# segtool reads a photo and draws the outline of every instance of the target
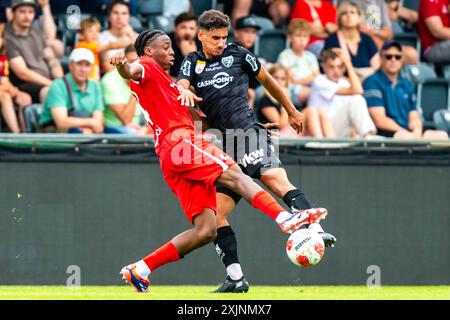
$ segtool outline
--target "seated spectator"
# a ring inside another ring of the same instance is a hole
[[[299,136],[295,130],[289,125],[287,112],[276,99],[272,97],[268,91],[264,90],[263,96],[260,99],[255,111],[258,121],[263,124],[272,123],[277,123],[279,127],[281,137],[297,137]],[[307,107],[302,110],[305,118],[305,126],[304,135],[321,138],[326,137],[334,137],[334,134],[331,125],[326,117],[320,110]],[[269,68],[270,75],[284,88],[286,93],[294,102],[296,100],[291,95],[289,83],[289,72],[283,65],[276,63]]]
[[[88,79],[90,74],[95,60],[93,53],[89,50],[84,48],[79,48],[73,50],[69,57],[69,73],[63,78],[53,81],[42,109],[39,123],[43,131],[53,127],[59,132],[80,133],[103,133],[103,113],[104,105],[100,85],[96,82]]]
[[[310,23],[312,28],[310,39],[308,43],[307,50],[311,51],[318,59],[324,46],[324,42],[326,38],[337,31],[336,10],[333,4],[328,1],[322,0],[297,0],[291,14],[291,20],[298,19],[304,20]]]
[[[145,126],[141,126],[141,113],[140,108],[137,108],[136,99],[132,96],[128,81],[121,77],[116,68],[115,68],[103,76],[101,83],[105,106],[104,115],[104,132],[107,133],[130,134],[142,135],[146,133],[147,129]],[[137,60],[138,58],[136,50],[132,44],[125,49],[125,54],[128,62],[131,63]]]
[[[19,133],[20,131],[24,131],[23,119],[19,116],[20,121],[20,125],[16,114],[15,105],[19,106],[19,115],[23,108],[26,106],[31,104],[31,95],[21,91],[10,82],[9,77],[8,57],[5,52],[5,42],[4,31],[0,31],[0,97],[1,113],[11,133]]]
[[[114,49],[104,51],[101,56],[101,66],[104,74],[114,68],[109,62],[110,58],[123,51],[128,45],[133,44],[137,36],[130,24],[131,15],[130,14],[130,8],[128,3],[120,0],[115,0],[109,4],[107,17],[109,25],[108,29],[100,33],[99,39],[98,41],[100,46],[105,46],[110,45],[114,47]]]
[[[286,20],[289,16],[290,12],[290,6],[288,0],[275,0],[271,1],[259,0],[235,0],[233,4],[231,19],[231,23],[234,28],[238,19],[252,14],[270,19],[276,27],[282,27]]]
[[[360,26],[360,31],[366,33],[372,37],[378,48],[380,48],[383,42],[393,38],[393,30],[387,6],[384,0],[360,0],[358,3],[363,14],[363,21]],[[418,54],[416,48],[405,45],[403,48],[404,53],[403,64],[414,64],[418,63]]]
[[[418,29],[420,38],[422,45],[423,57],[428,61],[437,64],[450,64],[450,0],[422,0],[419,7],[419,12]]]
[[[309,87],[315,78],[320,73],[318,62],[314,54],[306,50],[305,49],[309,41],[311,33],[311,24],[303,20],[294,20],[289,23],[288,30],[288,40],[290,44],[290,48],[282,51],[278,58],[278,62],[285,66],[290,72],[290,83],[296,87],[296,95],[301,103],[305,105],[310,93],[310,89]]]
[[[401,63],[402,57],[402,47],[400,43],[396,41],[387,41],[382,47],[380,54],[381,56],[381,67],[377,72],[364,81],[365,96],[370,114],[378,130],[378,135],[402,139],[448,139],[447,133],[443,131],[431,130],[424,131],[421,119],[416,107],[415,98],[415,92],[411,82],[400,76]]]
[[[378,50],[376,45],[372,38],[367,34],[359,30],[359,26],[361,25],[362,17],[361,11],[358,5],[352,2],[344,1],[339,4],[338,9],[338,32],[328,37],[325,41],[324,49],[337,48],[341,48],[346,55],[351,58],[352,65],[360,79],[364,79],[378,69],[380,61],[379,62]]]
[[[247,16],[241,18],[237,20],[235,29],[234,30],[234,41],[254,54],[254,46],[257,39],[258,34],[257,33],[261,28],[257,23],[255,18],[252,16]],[[255,77],[249,77],[249,87],[248,91],[249,99],[249,105],[254,108],[255,102],[255,90],[260,84]]]
[[[388,11],[389,18],[391,22],[394,34],[398,33],[409,32],[414,31],[418,18],[418,12],[408,8],[403,7],[400,0],[385,0]]]
[[[32,26],[35,14],[36,4],[34,0],[14,0],[12,3],[13,16],[11,21],[5,26],[6,43],[9,43],[6,47],[7,54],[9,59],[11,72],[10,77],[12,83],[21,90],[31,95],[33,103],[42,103],[45,99],[46,94],[53,79],[58,78],[63,76],[63,70],[52,48],[49,46],[40,30]]]
[[[175,78],[178,74],[182,63],[185,57],[190,53],[196,51],[200,46],[197,37],[197,18],[193,15],[185,12],[178,15],[175,19],[173,32],[169,34],[172,42],[172,47],[174,51],[174,62],[170,69],[170,75]]]
[[[335,48],[336,49],[325,50],[322,54],[322,66],[325,74],[317,76],[312,85],[311,94],[308,103],[308,107],[322,109],[326,114],[333,127],[335,133],[338,138],[348,138],[356,135],[360,137],[368,138],[373,136],[376,131],[375,125],[371,119],[363,95],[363,89],[360,81],[349,59],[341,49]],[[349,77],[348,80],[343,77],[346,69]]]

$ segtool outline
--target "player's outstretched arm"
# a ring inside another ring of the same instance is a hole
[[[142,67],[138,65],[130,65],[127,61],[126,57],[124,53],[121,53],[114,56],[110,58],[110,63],[116,67],[119,73],[124,79],[131,80],[139,81],[141,79],[142,75]]]
[[[303,129],[303,114],[296,109],[283,89],[278,83],[267,71],[263,66],[256,77],[256,78],[268,91],[286,110],[288,114],[289,119],[289,123],[298,133],[302,133]]]

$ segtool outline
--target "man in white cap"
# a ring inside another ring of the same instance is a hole
[[[39,123],[43,128],[55,126],[58,132],[81,133],[103,133],[103,116],[104,104],[100,86],[97,82],[88,79],[94,62],[94,56],[92,52],[85,48],[79,48],[72,51],[69,57],[69,73],[62,78],[54,80],[51,85],[45,101],[39,121]]]

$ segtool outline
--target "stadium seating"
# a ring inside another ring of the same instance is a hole
[[[270,19],[264,17],[258,16],[254,16],[255,19],[258,26],[259,25],[261,27],[261,31],[267,30],[271,30],[275,29],[275,27],[273,23]]]
[[[190,1],[193,7],[195,15],[198,16],[204,11],[217,8],[217,0],[192,0]]]
[[[276,29],[272,30],[263,30],[260,34],[255,44],[255,53],[258,58],[262,58],[269,62],[276,62],[277,59],[280,52],[287,48],[288,44],[286,35],[284,31]]]
[[[153,16],[149,17],[148,22],[148,28],[151,29],[158,29],[163,31],[167,33],[172,32],[174,28],[174,25],[175,17],[169,16],[159,15],[155,15],[157,16]]]
[[[412,82],[415,87],[421,82],[425,81],[427,79],[433,79],[438,77],[433,64],[424,62],[419,62],[418,64],[412,65],[407,65],[402,68],[400,72],[400,75],[405,78]]]
[[[417,11],[419,7],[420,1],[421,0],[401,0],[401,4],[403,7]]]
[[[394,39],[398,41],[403,45],[408,45],[414,47],[418,51],[419,55],[421,51],[421,45],[419,37],[417,33],[413,32],[403,32],[401,33],[395,33],[394,35]]]
[[[450,106],[450,84],[449,80],[442,78],[437,78],[433,79],[427,79],[418,84],[417,93],[417,107],[423,119],[425,128],[436,128],[433,120],[433,113],[438,110],[443,109],[448,109]]]
[[[450,80],[450,65],[445,65],[447,66],[442,67],[443,77]]]

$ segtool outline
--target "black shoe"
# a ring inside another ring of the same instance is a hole
[[[249,284],[245,278],[245,277],[240,278],[242,279],[236,280],[232,280],[228,275],[226,279],[220,286],[220,287],[213,291],[210,292],[213,293],[244,293],[248,292],[249,288]]]
[[[319,232],[319,234],[322,238],[324,242],[325,247],[334,247],[334,245],[337,240],[332,234],[324,232]]]

